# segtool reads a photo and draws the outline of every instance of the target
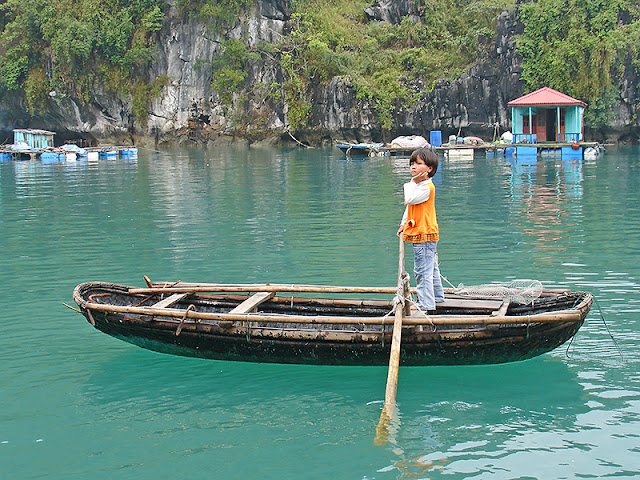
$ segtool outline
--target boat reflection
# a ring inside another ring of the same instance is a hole
[[[582,185],[583,179],[582,160],[544,160],[524,157],[511,160],[510,193],[511,201],[508,205],[510,215],[513,219],[512,224],[517,227],[523,235],[522,244],[541,254],[542,259],[546,257],[546,252],[555,251],[566,251],[569,237],[575,234],[576,227],[583,223],[582,203],[583,189]]]
[[[396,470],[402,474],[401,478],[414,479],[429,478],[429,472],[452,474],[466,471],[475,475],[495,462],[496,457],[513,454],[535,447],[538,438],[548,436],[556,439],[544,448],[563,449],[563,436],[571,436],[580,431],[581,416],[590,411],[589,395],[573,371],[559,358],[548,357],[518,363],[478,368],[451,368],[405,369],[401,371],[403,424],[396,436],[395,452],[401,452],[397,461],[390,465],[382,467],[381,471]]]

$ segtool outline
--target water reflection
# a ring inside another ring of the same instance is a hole
[[[377,207],[387,205],[394,195],[370,195],[371,191],[384,191],[394,187],[384,172],[387,167],[386,159],[371,158],[364,161],[355,161],[343,158],[328,162],[321,151],[309,155],[299,150],[250,149],[242,152],[227,149],[210,153],[206,158],[192,157],[190,151],[177,150],[156,159],[153,170],[148,172],[151,190],[153,217],[158,229],[166,234],[176,266],[198,262],[237,262],[235,268],[238,278],[229,281],[292,281],[268,276],[272,270],[271,265],[285,263],[289,272],[304,274],[310,263],[319,271],[326,265],[327,271],[356,269],[347,262],[335,262],[337,255],[350,259],[348,251],[358,248],[362,234],[371,235],[370,226],[380,222],[376,217]],[[373,234],[393,240],[384,230],[376,229]],[[368,226],[362,215],[370,217]],[[229,274],[226,266],[220,273]],[[365,234],[361,228],[370,228]]]
[[[536,261],[546,263],[554,260],[555,256],[567,251],[571,238],[579,237],[582,230],[583,215],[582,210],[583,183],[582,160],[567,161],[539,160],[535,157],[510,160],[511,168],[510,197],[509,209],[512,225],[516,226],[522,234],[522,245],[536,252]]]
[[[465,162],[443,159],[437,176],[441,271],[454,283],[486,283],[512,277],[541,279],[544,283],[591,291],[599,300],[571,346],[525,362],[503,366],[400,369],[398,392],[399,425],[393,442],[386,449],[372,446],[387,374],[384,368],[339,368],[225,363],[160,355],[118,341],[92,329],[82,317],[60,305],[79,281],[100,280],[142,285],[142,273],[155,280],[300,282],[357,285],[394,285],[397,267],[396,227],[402,212],[402,184],[409,178],[407,158],[346,159],[338,150],[218,149],[213,150],[179,149],[157,153],[141,152],[137,161],[105,160],[46,166],[34,161],[0,163],[0,269],[3,274],[0,299],[1,404],[0,464],[17,478],[112,478],[114,471],[127,478],[156,478],[175,471],[192,478],[213,471],[218,478],[526,478],[639,475],[637,437],[640,426],[639,324],[640,320],[640,212],[639,208],[640,150],[621,149],[589,162],[563,162],[561,158],[542,158],[528,165],[481,157]],[[623,359],[608,333],[619,343]],[[599,318],[600,307],[608,326]]]
[[[598,471],[602,474],[616,472],[615,465],[604,466],[596,459],[605,454],[601,443],[596,439],[606,431],[616,431],[606,427],[606,420],[613,410],[629,409],[640,397],[640,392],[634,390],[612,394],[594,389],[594,382],[603,385],[608,383],[605,372],[596,371],[578,376],[562,362],[555,359],[539,360],[479,369],[436,369],[402,372],[402,381],[412,385],[418,384],[426,373],[428,377],[428,389],[402,399],[403,424],[397,443],[402,452],[401,458],[392,464],[381,468],[382,472],[396,471],[404,478],[447,478],[453,474],[467,476],[497,475],[507,478],[524,478],[536,470],[536,478],[559,478]],[[633,439],[626,435],[615,440],[620,450],[617,458],[623,463],[626,453],[633,450]],[[556,455],[568,455],[572,458],[580,458],[581,462],[563,464],[556,459]],[[554,473],[542,474],[538,462],[548,462],[554,466]],[[640,425],[640,419],[634,413],[626,421]],[[622,399],[618,406],[611,405],[610,398]]]

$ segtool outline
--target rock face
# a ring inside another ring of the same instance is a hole
[[[620,101],[614,113],[613,125],[615,129],[611,131],[588,132],[597,140],[606,141],[620,141],[626,143],[640,143],[640,132],[638,115],[640,111],[640,72],[632,65],[630,60],[627,60],[624,65],[625,75],[619,92],[620,96]]]
[[[373,20],[384,21],[396,24],[404,17],[410,17],[413,21],[419,22],[420,18],[418,14],[416,3],[410,0],[379,0],[376,5],[365,8],[364,10],[368,17]]]
[[[449,126],[457,129],[467,126],[467,130],[486,138],[489,126],[497,123],[504,129],[510,128],[511,116],[507,103],[523,94],[525,85],[521,78],[521,63],[515,49],[515,35],[521,27],[512,14],[505,12],[499,16],[496,39],[491,46],[488,57],[479,61],[453,82],[442,81],[437,83],[433,92],[427,95],[422,105],[417,106],[424,125],[433,129],[445,129]]]
[[[211,86],[213,80],[210,65],[211,60],[222,53],[221,38],[196,20],[186,20],[170,14],[170,19],[163,29],[158,44],[159,52],[153,66],[155,76],[167,75],[170,83],[163,89],[162,96],[153,102],[147,126],[147,133],[157,139],[173,140],[179,143],[203,143],[223,133],[246,136],[246,132],[236,131],[231,124],[232,118],[222,105],[219,97]],[[282,34],[290,15],[288,2],[273,0],[265,0],[260,3],[258,10],[249,15],[246,22],[240,22],[230,33],[231,37],[241,39],[252,47],[262,41],[273,42]],[[267,85],[281,79],[281,73],[272,60],[265,59],[253,66],[247,77],[248,85]],[[265,130],[280,131],[285,128],[284,112],[280,109],[266,109],[259,104],[245,109],[252,116],[261,118],[260,126]]]
[[[423,84],[411,84],[412,91],[421,92],[421,100],[411,109],[399,109],[391,132],[383,132],[377,122],[375,113],[367,104],[357,104],[355,95],[345,83],[334,79],[322,92],[318,92],[315,98],[317,107],[310,121],[313,128],[318,129],[326,128],[348,141],[359,142],[389,140],[398,135],[418,134],[429,138],[430,130],[441,130],[445,136],[461,129],[463,135],[479,135],[486,139],[494,132],[493,124],[498,123],[503,131],[510,128],[511,113],[507,106],[508,101],[523,95],[525,85],[521,78],[520,60],[515,51],[515,35],[521,27],[513,14],[505,12],[499,16],[496,38],[491,45],[488,56],[480,60],[454,81],[444,80],[438,81],[432,91],[428,91]],[[369,16],[390,21],[399,21],[398,16],[412,15],[412,2],[379,1],[377,7],[371,7],[366,10]]]
[[[9,99],[0,110],[0,129],[8,136],[13,128],[42,128],[57,131],[56,142],[83,138],[88,142],[205,144],[232,139],[290,141],[287,105],[282,96],[269,90],[269,85],[283,82],[284,76],[278,63],[267,55],[252,63],[247,73],[247,89],[234,97],[233,109],[226,107],[212,87],[211,60],[222,53],[222,38],[195,19],[185,19],[171,7],[159,36],[151,76],[167,79],[159,96],[151,100],[149,116],[143,125],[134,120],[131,100],[96,89],[87,104],[52,93],[45,114],[31,118],[19,99]],[[409,109],[398,106],[391,131],[382,131],[374,107],[357,99],[348,79],[336,77],[326,85],[316,85],[312,92],[312,109],[306,127],[295,132],[298,139],[314,144],[331,143],[337,140],[354,141],[387,141],[398,135],[420,134],[428,138],[430,130],[441,130],[444,138],[461,130],[463,135],[477,135],[490,140],[496,123],[502,131],[510,128],[510,113],[506,103],[523,94],[525,86],[521,78],[521,62],[515,50],[515,37],[522,29],[515,13],[504,12],[499,18],[496,37],[487,47],[488,53],[457,79],[437,81],[432,90],[417,82],[408,86],[420,95],[420,101]],[[227,35],[253,46],[262,41],[273,42],[290,30],[291,8],[288,0],[262,0]],[[639,127],[631,127],[640,102],[638,72],[629,64],[612,128],[605,132],[593,132],[603,138],[637,140]],[[419,22],[414,0],[381,0],[364,11],[372,19],[397,23],[407,16]]]

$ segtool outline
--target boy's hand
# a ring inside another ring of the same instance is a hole
[[[412,181],[416,183],[419,183],[428,179],[429,177],[427,172],[421,172],[412,177]]]
[[[403,225],[401,226],[400,226],[397,232],[397,236],[400,237],[402,234],[404,230],[405,226]]]

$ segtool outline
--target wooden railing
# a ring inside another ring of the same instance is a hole
[[[522,133],[524,134],[513,134],[513,143],[518,144],[528,144],[537,143],[537,135],[535,134],[526,134]]]
[[[558,136],[558,141],[561,143],[568,143],[579,142],[580,140],[580,134],[578,133],[559,133]]]

